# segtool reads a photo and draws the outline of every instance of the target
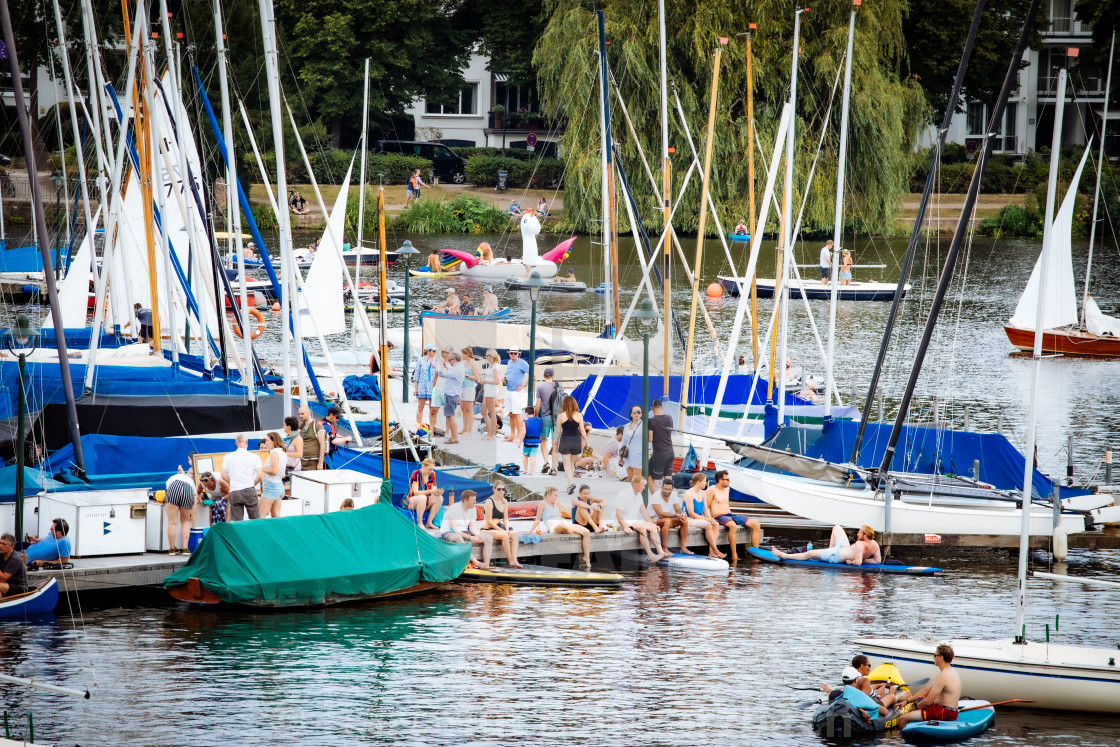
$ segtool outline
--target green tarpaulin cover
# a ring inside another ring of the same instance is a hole
[[[333,512],[328,514],[221,523],[213,526],[185,565],[163,581],[165,589],[185,585],[192,576],[225,602],[269,606],[310,606],[376,596],[406,589],[422,582],[444,583],[459,577],[470,559],[470,545],[446,543],[427,534],[390,505],[389,499],[383,496],[378,504],[358,510]],[[391,490],[388,480],[382,486]]]

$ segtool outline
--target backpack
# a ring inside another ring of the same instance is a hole
[[[554,421],[561,411],[563,402],[567,394],[560,383],[554,380],[554,390],[550,399],[549,410],[550,408],[550,415]]]

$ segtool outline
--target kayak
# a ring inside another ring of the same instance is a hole
[[[751,238],[749,234],[743,234],[727,233],[726,236],[728,239],[734,242],[749,242]]]
[[[409,272],[410,276],[415,277],[441,278],[448,277],[452,277],[461,275],[461,271],[457,270],[442,271],[438,272],[433,272],[425,266],[424,268],[410,269]]]
[[[623,578],[620,574],[591,572],[527,565],[519,569],[504,567],[493,567],[486,569],[469,567],[456,579],[462,582],[549,586],[620,586]]]
[[[902,736],[906,741],[921,744],[953,742],[973,737],[985,731],[993,724],[995,715],[994,708],[990,707],[960,712],[955,721],[920,721],[909,723],[902,728]],[[961,700],[958,705],[962,709],[978,706],[987,705],[989,701],[969,700]]]
[[[779,558],[768,549],[748,547],[747,551],[755,558],[764,562],[795,566],[801,566],[832,570],[874,573],[913,575],[931,575],[941,573],[944,569],[934,567],[914,566],[908,566],[895,561],[889,561],[884,564],[863,564],[858,566],[844,563],[830,563],[818,560],[790,560]]]
[[[849,685],[814,712],[812,724],[814,731],[820,736],[831,739],[854,738],[873,736],[890,729],[898,728],[901,715],[912,709],[913,705],[908,703],[901,710],[893,708],[884,715],[879,713],[879,703],[869,696],[856,688]]]
[[[723,559],[707,557],[702,555],[677,553],[658,561],[657,565],[675,569],[729,573],[729,562]]]
[[[587,287],[585,283],[581,282],[572,282],[559,280],[545,281],[541,289],[545,292],[554,293],[582,293],[587,291]],[[529,286],[526,280],[509,277],[503,281],[505,289],[513,290],[528,290]]]

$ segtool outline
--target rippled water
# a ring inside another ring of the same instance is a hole
[[[1005,638],[1013,624],[1013,563],[995,566],[950,558],[948,575],[933,579],[820,572],[744,563],[725,578],[654,568],[626,572],[626,584],[619,590],[547,589],[504,586],[462,586],[410,600],[297,612],[214,611],[174,604],[85,611],[84,627],[65,615],[56,622],[0,624],[0,660],[8,673],[81,687],[89,682],[92,661],[98,686],[89,702],[42,693],[34,697],[37,736],[58,745],[358,745],[363,744],[822,745],[809,727],[812,710],[795,707],[815,694],[791,689],[835,680],[855,651],[850,641],[858,636],[912,634]],[[1032,587],[1028,631],[1041,638],[1043,625],[1061,614],[1060,642],[1116,646],[1120,595],[1046,583]],[[1000,711],[993,729],[970,745],[1112,745],[1120,741],[1120,721],[1083,716]],[[1071,573],[1114,574],[1120,569],[1120,553],[1074,553],[1068,564]],[[0,690],[9,713],[26,714],[26,699],[19,689],[4,685]],[[880,743],[901,746],[898,735],[887,735]]]

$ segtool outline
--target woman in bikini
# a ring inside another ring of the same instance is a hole
[[[494,485],[494,492],[483,504],[483,521],[480,531],[501,542],[504,553],[511,568],[523,568],[517,558],[518,542],[519,534],[509,529],[508,504],[505,493],[507,488],[501,482]]]
[[[544,490],[544,498],[538,505],[535,519],[529,530],[529,534],[537,533],[539,527],[542,531],[557,534],[574,534],[580,537],[583,556],[581,569],[587,570],[590,566],[590,540],[591,530],[586,526],[565,520],[557,500],[558,494],[557,488],[550,486]]]

